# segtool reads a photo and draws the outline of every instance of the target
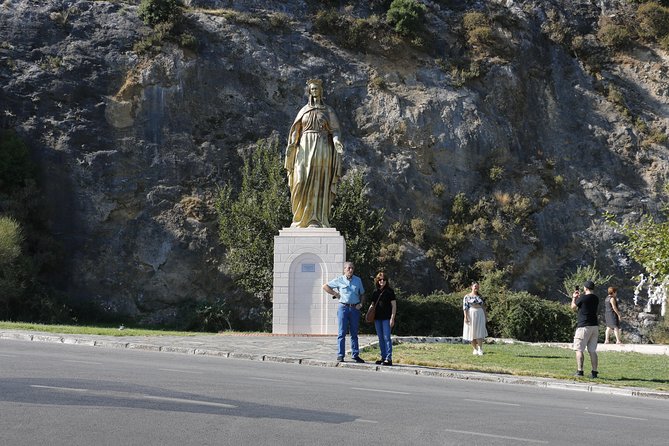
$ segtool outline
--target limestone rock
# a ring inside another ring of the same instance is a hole
[[[668,55],[653,46],[611,56],[593,73],[569,45],[572,34],[593,43],[601,14],[616,14],[626,7],[626,1],[522,0],[490,2],[498,46],[476,58],[461,33],[460,18],[472,2],[426,2],[429,41],[422,48],[383,40],[370,30],[366,45],[346,49],[334,36],[317,34],[311,22],[320,5],[303,1],[185,0],[185,25],[198,41],[194,52],[167,41],[156,54],[137,54],[132,47],[151,33],[137,16],[137,2],[70,0],[11,0],[0,3],[0,125],[16,129],[29,144],[40,167],[50,230],[67,248],[69,256],[62,265],[69,286],[64,291],[76,299],[93,301],[108,311],[154,322],[170,322],[178,305],[236,293],[222,265],[224,250],[218,242],[214,203],[218,186],[239,177],[243,150],[276,131],[284,139],[296,110],[304,103],[303,84],[311,76],[324,78],[328,100],[341,118],[346,147],[345,168],[363,168],[376,206],[387,208],[388,223],[422,218],[431,234],[440,235],[452,217],[452,198],[463,192],[473,205],[483,199],[505,216],[500,222],[482,221],[476,223],[502,235],[492,244],[473,236],[457,255],[464,268],[476,260],[492,260],[512,268],[512,286],[550,297],[560,289],[563,276],[597,258],[598,266],[624,280],[632,274],[616,257],[614,232],[603,229],[605,211],[633,221],[641,211],[655,213],[659,209],[656,198],[669,172],[667,143],[647,138],[610,98],[609,87],[621,91],[633,116],[644,118],[659,134],[669,127]],[[428,253],[433,246],[403,240],[410,248],[398,276],[402,290],[427,292],[450,285]],[[338,12],[366,17],[379,13],[379,2],[352,2],[356,5]],[[270,19],[278,13],[289,21],[282,29],[272,27]]]

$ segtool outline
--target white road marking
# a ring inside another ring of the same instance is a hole
[[[354,422],[367,423],[374,424],[378,424],[378,421],[373,420],[361,419],[355,419]]]
[[[236,408],[237,406],[233,405],[208,401],[194,400],[180,398],[149,395],[126,392],[110,391],[96,391],[88,389],[84,389],[61,387],[38,385],[32,385],[29,387],[51,390],[78,392],[86,392],[90,395],[112,397],[116,397],[139,400],[153,400],[195,405],[225,408]]]
[[[163,401],[181,403],[196,405],[216,407],[227,408],[236,408],[237,406],[228,404],[197,400],[192,400],[177,398],[146,395],[137,395],[136,398],[139,399],[146,399]]]
[[[263,378],[257,377],[250,377],[250,379],[257,380],[273,382],[281,382],[283,383],[288,381],[276,379]]]
[[[354,387],[351,389],[357,390],[373,392],[384,393],[396,394],[405,395],[410,395],[410,393],[397,391],[385,390],[378,389],[364,388],[358,388]]]
[[[100,365],[103,363],[99,362],[86,361],[74,360],[63,360],[63,362],[72,363],[76,363],[94,365]]]
[[[491,401],[487,401],[472,399],[464,399],[464,401],[489,404],[497,405],[512,406],[520,407],[520,404],[511,403],[499,402]]]
[[[586,414],[602,416],[627,419],[643,421],[647,421],[649,420],[645,418],[641,418],[626,416],[611,414],[600,413],[590,412],[583,412]]]
[[[157,370],[172,372],[184,373],[191,374],[202,374],[202,372],[194,371],[182,370],[176,369],[160,368]]]
[[[88,390],[89,389],[70,388],[64,387],[60,387],[41,385],[30,385],[30,387],[37,388],[47,389],[52,390],[68,391],[81,392],[87,392]]]
[[[492,438],[496,438],[533,443],[548,444],[548,441],[539,440],[524,438],[505,436],[500,435],[488,434],[477,432],[465,431],[449,429],[444,429],[444,431],[449,432],[465,434]]]

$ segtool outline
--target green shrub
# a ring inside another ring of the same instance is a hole
[[[0,319],[9,319],[11,316],[11,309],[13,301],[23,294],[25,275],[21,264],[22,256],[22,244],[24,239],[21,227],[19,223],[11,217],[1,216],[0,219]]]
[[[652,144],[663,144],[667,142],[668,138],[665,132],[657,128],[652,128],[642,142],[642,146],[648,146]]]
[[[575,314],[567,304],[545,300],[525,292],[507,293],[487,300],[489,321],[488,328],[490,336],[514,338],[523,341],[540,342],[567,342],[573,337],[573,328],[575,324]]]
[[[13,263],[21,254],[21,245],[23,241],[23,237],[22,230],[18,222],[13,218],[4,216],[0,216],[0,267]]]
[[[636,3],[640,4],[647,3],[659,3],[659,4],[664,6],[669,7],[669,0],[628,0],[629,3]]]
[[[202,302],[197,305],[195,309],[195,316],[194,325],[197,330],[208,331],[218,332],[226,330],[232,330],[232,311],[224,298],[218,298],[210,302]]]
[[[291,21],[290,16],[284,13],[278,12],[279,13],[274,13],[269,16],[269,22],[272,29],[279,31],[286,31],[290,29]]]
[[[669,35],[667,35],[660,39],[659,44],[661,48],[665,51],[669,51]]]
[[[489,170],[489,176],[490,180],[494,182],[498,181],[502,179],[504,174],[504,168],[500,166],[496,165]]]
[[[465,68],[453,67],[451,70],[451,75],[454,85],[459,87],[464,86],[467,81],[478,78],[482,75],[481,64],[477,61],[472,61],[469,66],[470,67]]]
[[[192,33],[188,32],[184,32],[178,37],[179,43],[182,48],[187,48],[193,50],[197,49],[198,41],[196,37]]]
[[[398,298],[397,324],[394,331],[398,335],[435,336],[461,336],[463,326],[462,295],[454,293],[450,294],[439,292],[427,296],[413,295],[405,299]]]
[[[476,28],[483,27],[489,27],[489,23],[488,19],[484,13],[474,11],[470,11],[463,15],[462,23],[465,30],[472,30]]]
[[[361,49],[367,38],[371,28],[374,26],[364,19],[354,19],[348,16],[340,14],[336,9],[329,9],[331,10],[319,11],[314,18],[314,30],[322,34],[334,36],[343,47],[350,49]]]
[[[153,27],[160,23],[172,23],[180,16],[181,11],[177,0],[142,0],[138,9],[138,17],[146,24]]]
[[[490,44],[492,41],[493,35],[491,27],[477,27],[467,32],[467,40],[470,45],[475,46],[482,46]]]
[[[446,191],[446,187],[443,183],[439,182],[438,182],[432,185],[432,191],[435,196],[435,197],[440,198]]]
[[[668,34],[669,34],[669,8],[660,5],[654,2],[651,2],[642,4],[637,10],[637,16],[640,34],[644,37],[656,39],[660,39]]]
[[[470,207],[470,203],[465,193],[460,191],[454,198],[451,208],[451,211],[454,217],[464,218],[469,207]]]
[[[341,25],[339,23],[342,17],[336,9],[330,9],[326,10],[321,10],[317,12],[313,20],[314,30],[322,34],[335,34],[339,29]]]
[[[140,54],[160,51],[162,44],[172,38],[172,33],[174,25],[170,22],[157,23],[150,34],[134,44],[133,51]]]
[[[419,218],[415,218],[411,220],[410,224],[416,243],[421,244],[424,242],[424,238],[426,230],[426,225],[424,220]]]
[[[631,42],[631,34],[628,29],[624,26],[613,24],[605,24],[598,30],[597,35],[598,39],[607,47],[617,50],[627,47]]]
[[[565,278],[563,282],[563,286],[565,291],[563,294],[570,299],[575,288],[581,289],[583,283],[587,280],[592,280],[597,287],[602,286],[611,280],[614,277],[610,275],[604,276],[598,269],[595,262],[591,265],[577,267],[576,271]]]
[[[422,29],[423,23],[423,18],[427,8],[422,4],[415,0],[393,0],[386,14],[386,19],[389,24],[394,27],[396,32],[404,36],[413,36]]]

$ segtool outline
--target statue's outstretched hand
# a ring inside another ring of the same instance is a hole
[[[343,154],[344,148],[343,144],[335,137],[334,139],[333,137],[333,141],[335,148],[335,149],[339,154]]]

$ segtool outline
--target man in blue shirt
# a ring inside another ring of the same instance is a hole
[[[359,355],[358,332],[360,317],[360,311],[364,302],[364,289],[361,279],[357,276],[353,275],[354,270],[354,266],[352,262],[345,262],[344,267],[344,274],[334,279],[323,285],[323,290],[334,297],[339,299],[338,318],[338,351],[337,362],[343,362],[345,354],[345,338],[347,332],[350,328],[352,359],[359,363],[365,362]]]

